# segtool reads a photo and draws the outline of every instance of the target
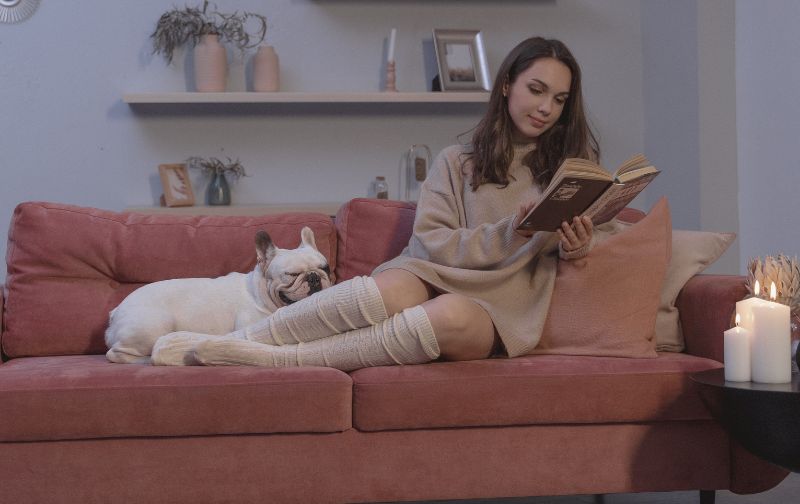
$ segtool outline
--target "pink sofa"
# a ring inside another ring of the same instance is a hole
[[[707,501],[717,488],[750,494],[774,487],[787,473],[744,452],[715,423],[686,377],[693,372],[721,366],[723,329],[744,289],[742,277],[697,276],[686,285],[678,301],[688,352],[660,354],[657,359],[544,356],[363,369],[348,374],[331,368],[272,369],[225,367],[158,367],[107,363],[103,338],[108,312],[136,287],[165,278],[221,275],[233,270],[248,271],[254,263],[253,234],[265,228],[280,247],[295,247],[302,225],[310,226],[339,281],[371,271],[374,266],[398,253],[408,240],[415,208],[402,202],[356,199],[342,207],[335,219],[317,213],[255,217],[187,217],[127,214],[42,202],[22,203],[14,212],[9,235],[7,284],[1,297],[3,362],[0,366],[0,502],[28,503],[161,502],[370,502],[703,489]]]

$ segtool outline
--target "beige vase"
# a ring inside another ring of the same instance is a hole
[[[273,47],[269,45],[264,45],[259,47],[256,53],[253,57],[253,90],[257,92],[274,92],[279,90],[279,59],[277,54]]]
[[[227,52],[225,48],[219,41],[218,35],[212,34],[207,35],[203,35],[194,49],[194,65],[195,85],[197,92],[224,92],[226,89],[227,71]]]

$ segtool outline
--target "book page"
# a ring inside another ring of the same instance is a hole
[[[637,154],[630,158],[619,167],[615,173],[615,179],[617,182],[624,183],[650,173],[659,171],[653,166],[652,166],[645,156],[641,154]]]
[[[594,225],[605,223],[612,219],[626,206],[660,173],[656,171],[625,184],[613,183],[605,193],[595,200],[595,201],[586,211],[584,215],[589,216],[592,220]]]
[[[607,170],[589,160],[578,158],[567,158],[561,165],[557,171],[554,180],[562,171],[566,174],[581,178],[588,178],[602,180],[613,180],[613,175]]]

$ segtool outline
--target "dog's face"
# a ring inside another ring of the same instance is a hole
[[[312,230],[308,227],[304,227],[301,232],[302,243],[295,249],[282,249],[275,246],[268,234],[264,231],[259,231],[256,235],[256,249],[259,267],[266,281],[267,294],[275,305],[279,307],[291,304],[330,286],[330,269],[326,259],[317,249]]]

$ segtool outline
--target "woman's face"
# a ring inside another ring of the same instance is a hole
[[[560,117],[569,94],[571,81],[571,72],[565,64],[553,58],[540,58],[532,63],[526,70],[519,74],[514,82],[504,86],[504,93],[507,97],[508,111],[513,122],[514,128],[513,137],[515,141],[529,141],[536,138],[554,125]]]

